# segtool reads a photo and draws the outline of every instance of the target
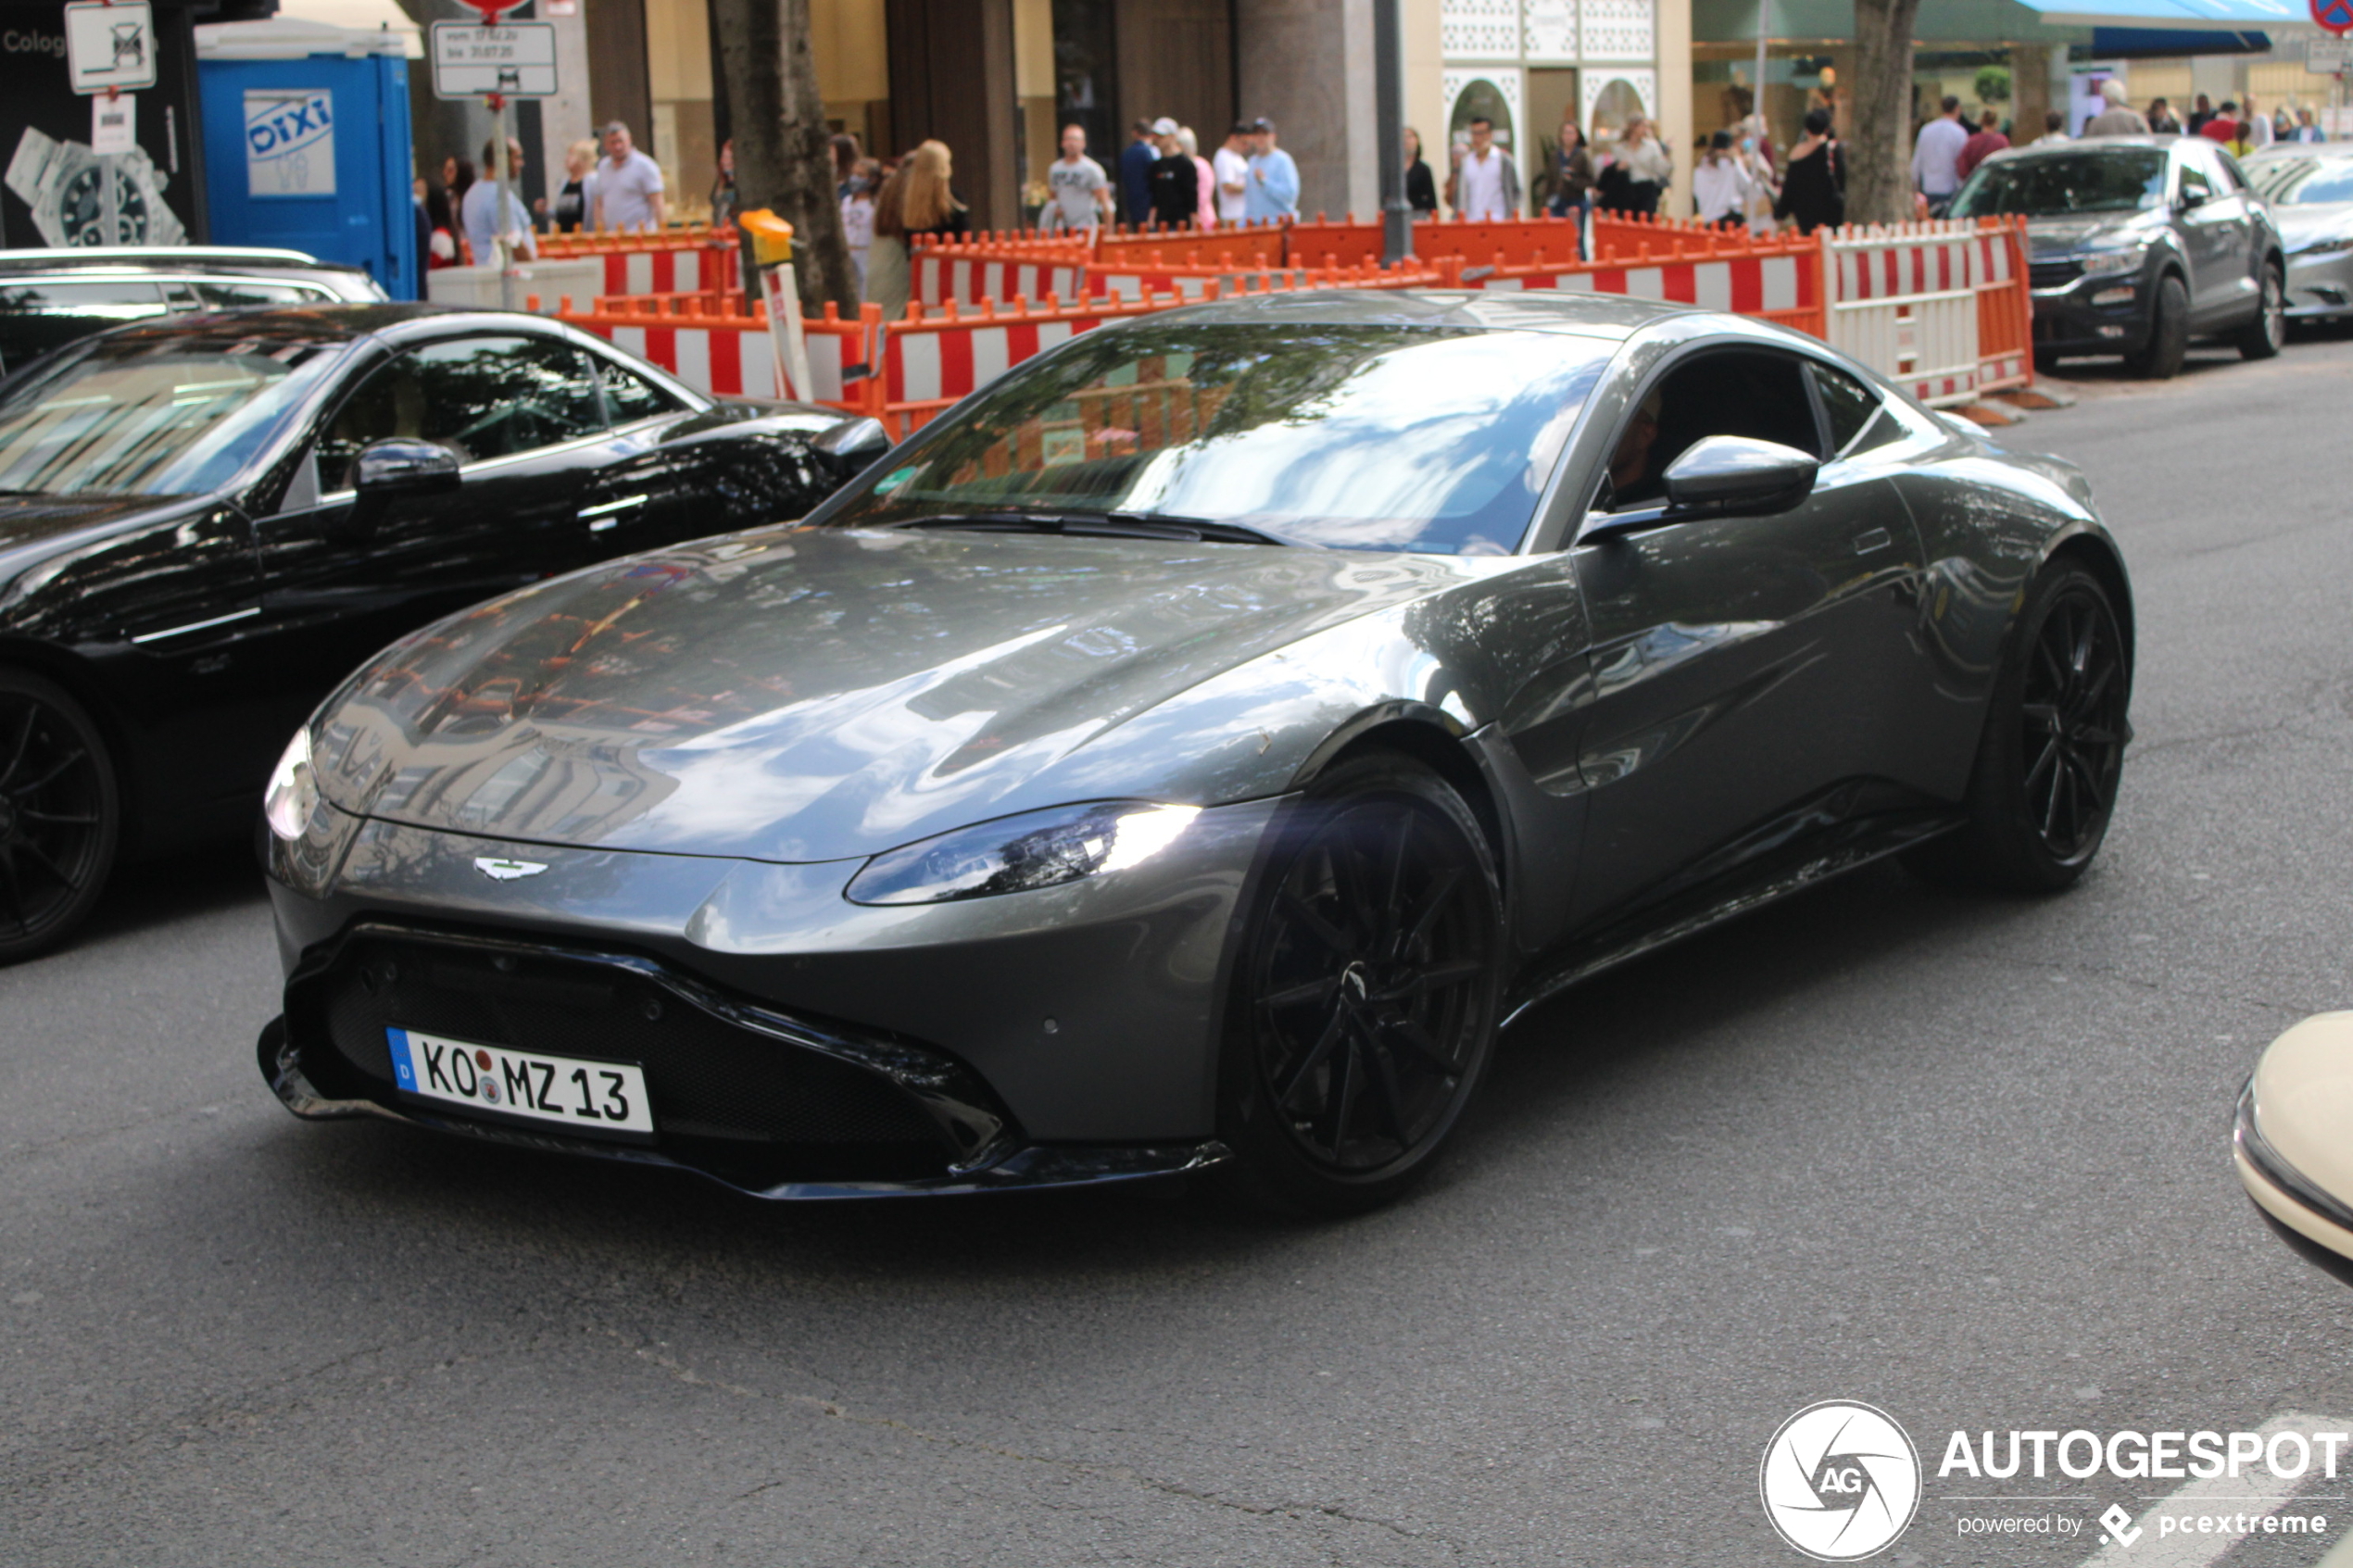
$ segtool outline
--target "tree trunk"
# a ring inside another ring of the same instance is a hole
[[[1856,66],[1851,94],[1853,124],[1847,129],[1847,216],[1849,222],[1896,222],[1912,218],[1912,191],[1908,162],[1911,125],[1914,28],[1920,0],[1855,0]]]
[[[828,299],[854,316],[859,299],[841,222],[827,129],[810,45],[812,26],[809,0],[709,0],[725,80],[739,209],[770,208],[793,225],[796,281],[804,311],[817,315]]]

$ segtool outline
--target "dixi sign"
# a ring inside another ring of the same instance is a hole
[[[247,89],[244,95],[248,188],[251,196],[330,195],[336,194],[332,94],[323,90],[282,89]]]

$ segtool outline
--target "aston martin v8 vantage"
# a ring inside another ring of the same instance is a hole
[[[266,797],[285,1007],[258,1042],[265,1078],[300,1116],[380,1115],[479,1138],[684,1167],[771,1198],[967,1191],[1199,1172],[1244,1198],[1295,1212],[1340,1212],[1390,1198],[1429,1166],[1480,1084],[1501,1027],[1579,977],[1881,855],[1954,882],[2054,892],[2082,874],[2107,833],[2126,746],[2133,616],[2122,558],[2072,467],[2000,451],[1814,340],[1732,315],[1574,295],[1327,294],[1222,302],[1099,327],[1014,370],[923,429],[801,521],[648,552],[531,586],[435,622],[361,667],[292,740]]]

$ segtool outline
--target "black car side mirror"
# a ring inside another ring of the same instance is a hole
[[[385,497],[442,492],[457,489],[461,483],[459,458],[447,447],[432,442],[407,438],[391,438],[371,443],[359,453],[355,462],[353,488],[363,496],[378,495]]]
[[[2177,207],[2183,212],[2205,205],[2209,198],[2208,193],[2205,190],[2194,187],[2183,189],[2177,199]]]
[[[1768,515],[1791,508],[1811,493],[1818,470],[1819,461],[1808,453],[1780,444],[1748,437],[1721,435],[1704,438],[1678,456],[1663,475],[1671,513],[1719,515]]]
[[[859,417],[845,420],[815,436],[811,445],[823,464],[841,482],[855,476],[886,454],[893,445],[885,427],[874,418]]]

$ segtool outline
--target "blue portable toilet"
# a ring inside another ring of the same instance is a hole
[[[421,297],[421,259],[417,252],[406,38],[396,31],[351,30],[315,21],[283,19],[198,26],[196,54],[211,240],[216,245],[284,247],[365,269],[396,300]]]

